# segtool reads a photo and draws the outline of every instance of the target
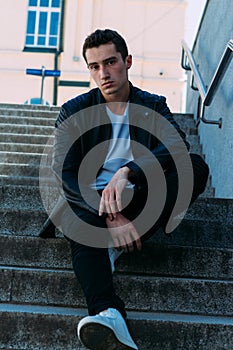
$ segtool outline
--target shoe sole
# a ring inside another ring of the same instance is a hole
[[[81,330],[80,331],[80,339],[84,346],[91,350],[132,350],[133,348],[126,345],[120,342],[116,337],[114,333],[109,327],[96,323],[89,323],[87,324],[82,326]]]

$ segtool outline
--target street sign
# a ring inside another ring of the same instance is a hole
[[[43,66],[42,65],[42,69],[26,69],[26,74],[40,76],[42,77],[41,86],[41,95],[40,100],[42,105],[43,100],[43,96],[44,82],[45,77],[59,77],[61,72],[59,71],[61,70],[48,70]]]
[[[43,76],[48,77],[46,76],[59,77],[61,73],[60,70],[56,70],[40,69],[26,69],[26,74],[30,75]]]
[[[45,75],[46,76],[50,76],[59,77],[61,72],[59,71],[61,70],[45,70],[44,76]]]
[[[26,69],[26,74],[33,75],[42,76],[42,69]]]

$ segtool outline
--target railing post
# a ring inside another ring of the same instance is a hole
[[[233,56],[233,40],[230,40],[227,45],[210,85],[207,91],[205,87],[192,53],[185,42],[186,41],[182,41],[182,58],[181,65],[183,69],[192,71],[191,81],[190,85],[194,90],[198,90],[201,98],[201,107],[200,120],[207,124],[213,124],[218,125],[220,129],[222,126],[222,118],[219,118],[219,120],[207,120],[204,116],[205,107],[210,105],[223,78],[230,63]],[[197,87],[194,86],[194,80],[195,80]],[[188,59],[189,64],[186,63]]]
[[[201,102],[201,107],[200,120],[206,124],[218,125],[220,129],[222,126],[222,118],[219,118],[219,120],[208,120],[204,117],[204,113],[205,109],[206,106],[204,101]]]

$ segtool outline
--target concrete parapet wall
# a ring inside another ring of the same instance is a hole
[[[221,198],[233,198],[233,183],[232,179],[233,167],[233,100],[232,96],[233,92],[233,61],[231,63],[210,107],[206,107],[205,112],[205,118],[213,120],[218,120],[221,116],[223,120],[222,129],[218,128],[218,126],[201,123],[199,127],[200,142],[201,142],[207,163],[209,164],[212,177],[212,184],[215,188],[215,196]],[[219,63],[228,41],[233,38],[232,25],[232,18],[228,15],[233,12],[233,4],[232,0],[226,0],[222,1],[216,0],[209,0],[193,49],[194,58],[198,65],[201,75],[206,86],[209,86]],[[187,96],[187,103],[186,108],[187,112],[197,114],[198,97],[199,93],[188,87]]]

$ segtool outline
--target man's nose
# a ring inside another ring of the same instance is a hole
[[[109,77],[109,73],[108,69],[105,65],[101,65],[103,66],[100,66],[100,78],[103,79],[107,79],[105,78]]]

